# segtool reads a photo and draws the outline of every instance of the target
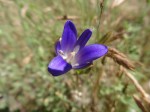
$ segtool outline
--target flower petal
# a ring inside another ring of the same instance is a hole
[[[55,52],[58,56],[59,54],[59,52],[61,49],[60,41],[57,41],[55,44]]]
[[[96,59],[99,58],[107,53],[108,49],[107,46],[99,44],[92,44],[90,45],[89,45],[80,50],[77,54],[75,58],[77,64],[78,63],[80,65],[85,64],[83,63],[91,62]]]
[[[48,67],[48,71],[54,76],[58,76],[63,74],[69,71],[72,67],[69,63],[67,63],[61,56],[57,56],[49,63]]]
[[[61,45],[62,51],[65,53],[71,52],[73,49],[77,39],[77,32],[75,26],[72,22],[68,20],[65,24],[62,36]]]
[[[84,47],[90,38],[92,34],[92,31],[90,29],[86,29],[81,35],[77,41],[75,46],[79,46],[79,50]]]
[[[87,67],[93,64],[92,63],[91,61],[90,63],[80,64],[82,65],[73,66],[74,69],[82,69]]]

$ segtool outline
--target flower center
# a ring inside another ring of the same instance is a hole
[[[59,50],[59,53],[61,57],[73,66],[76,65],[78,65],[78,63],[76,63],[75,56],[79,50],[80,46],[76,46],[73,51],[74,52],[65,53],[61,50]]]
[[[76,52],[74,52],[74,51],[69,53],[65,53],[61,50],[59,50],[59,53],[61,57],[69,63],[73,64],[75,59]]]

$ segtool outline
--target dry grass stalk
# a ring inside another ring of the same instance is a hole
[[[127,77],[131,80],[134,85],[141,95],[141,98],[137,97],[138,96],[133,95],[135,101],[138,106],[142,111],[143,112],[150,112],[149,109],[150,111],[150,96],[143,88],[131,73],[129,73],[126,69],[122,67],[122,69]]]
[[[100,43],[109,43],[118,39],[122,39],[123,38],[123,34],[127,32],[123,31],[119,31],[121,32],[108,32],[104,35],[102,37],[99,42]]]
[[[22,9],[21,10],[21,15],[24,19],[26,15],[29,8],[28,5],[24,5]]]
[[[134,68],[134,66],[130,60],[128,60],[128,59],[125,55],[114,48],[109,48],[108,52],[106,56],[111,58],[117,63],[120,65],[121,65],[126,68],[130,70],[133,70]]]
[[[69,20],[67,19],[71,20],[75,20],[80,18],[77,16],[71,16],[65,15],[63,16],[59,16],[55,18],[58,20]]]
[[[143,112],[148,112],[143,104],[142,100],[136,95],[133,95],[133,97],[135,101],[138,106],[142,111]]]
[[[143,100],[150,106],[150,95],[147,93],[146,92],[143,88],[131,73],[128,72],[127,69],[132,70],[134,69],[134,66],[131,61],[129,61],[125,55],[117,50],[113,48],[109,48],[109,50],[106,56],[111,58],[120,65],[122,66],[121,69],[124,73],[132,82],[135,86],[137,90],[138,90],[141,95]]]
[[[135,86],[137,90],[138,90],[142,97],[145,102],[147,102],[148,105],[150,105],[150,95],[147,93],[146,92],[143,88],[135,78],[135,77],[124,68],[122,68],[125,74],[132,82]]]
[[[125,0],[114,0],[111,7],[113,8],[118,6],[122,4]]]
[[[113,36],[109,39],[109,43],[110,42],[114,41],[118,39],[122,39],[123,38],[123,34],[127,32],[124,31],[120,31],[122,32],[118,32],[112,35]]]

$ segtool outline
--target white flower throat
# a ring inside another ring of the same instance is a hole
[[[80,46],[78,46],[80,45],[76,46],[72,52],[65,53],[61,50],[58,51],[59,55],[65,60],[73,66],[76,66],[80,64],[76,63],[76,61],[75,57],[79,50]]]

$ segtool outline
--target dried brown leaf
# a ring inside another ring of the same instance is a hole
[[[25,57],[22,61],[22,65],[24,65],[28,64],[31,60],[33,56],[33,54],[31,52],[29,55]]]

